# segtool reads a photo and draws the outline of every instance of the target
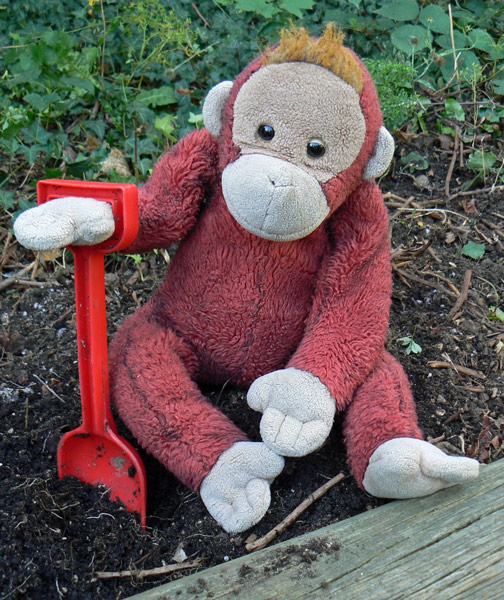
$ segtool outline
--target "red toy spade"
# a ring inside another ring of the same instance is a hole
[[[104,254],[126,248],[135,239],[138,229],[137,187],[133,185],[57,180],[47,180],[37,183],[38,204],[62,197],[80,197],[93,198],[111,204],[116,224],[115,234],[103,243],[93,246],[70,246],[74,257],[78,358],[83,423],[80,427],[65,434],[59,445],[57,454],[59,477],[73,476],[81,481],[95,486],[102,485],[109,489],[111,500],[122,502],[129,511],[139,513],[142,527],[146,525],[146,477],[142,461],[132,446],[118,435],[110,408],[107,345],[107,333],[104,270]]]

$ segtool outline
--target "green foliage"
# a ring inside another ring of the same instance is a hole
[[[422,348],[419,344],[415,342],[413,338],[414,333],[412,337],[408,336],[400,338],[397,341],[401,343],[405,347],[404,352],[408,355],[412,353],[414,354],[418,354],[422,352]]]
[[[467,140],[482,132],[501,137],[504,118],[502,103],[484,99],[481,93],[504,96],[504,3],[481,0],[453,3],[450,17],[448,0],[438,0],[435,4],[409,0],[328,0],[318,3],[313,0],[200,0],[197,4],[186,0],[81,0],[22,2],[0,1],[0,159],[9,165],[8,173],[0,183],[0,192],[17,170],[31,165],[58,177],[96,178],[111,149],[120,150],[138,179],[145,179],[161,152],[190,131],[202,126],[201,103],[207,90],[220,81],[235,77],[254,56],[278,40],[279,29],[297,21],[318,36],[329,21],[337,21],[347,34],[347,44],[364,58],[376,82],[387,128],[396,130],[409,120],[425,131],[424,115],[430,108],[423,91],[444,88],[450,93],[438,126],[440,131],[452,136],[456,125],[462,126]],[[488,152],[482,156],[477,149],[467,162],[478,180],[497,168]],[[470,113],[463,102],[478,97],[483,100]],[[4,196],[0,196],[0,210],[15,209]],[[408,169],[419,169],[423,162],[407,162]],[[112,172],[108,177],[117,180],[128,177]]]
[[[365,63],[375,83],[384,116],[385,126],[392,132],[396,130],[414,115],[418,107],[418,97],[414,90],[415,71],[411,66],[388,60],[366,60]]]
[[[470,241],[463,246],[462,251],[462,255],[466,256],[474,260],[478,260],[482,258],[485,253],[485,244],[479,244]]]

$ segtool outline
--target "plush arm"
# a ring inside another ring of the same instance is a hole
[[[336,404],[336,410],[341,411],[348,405],[355,391],[372,369],[386,341],[391,297],[391,277],[387,214],[379,189],[374,184],[362,184],[332,218],[330,233],[332,237],[332,252],[321,267],[312,310],[307,323],[303,340],[287,366],[311,373],[327,387]]]
[[[391,290],[391,275],[386,211],[379,190],[375,185],[365,183],[354,193],[333,217],[329,224],[331,249],[320,269],[311,313],[308,319],[303,340],[285,369],[269,373],[254,381],[246,397],[250,407],[263,413],[260,427],[262,439],[273,451],[286,456],[301,456],[312,452],[322,445],[330,432],[336,410],[341,411],[347,406],[356,390],[373,368],[384,346],[387,331]]]
[[[154,249],[167,247],[185,237],[195,224],[198,212],[217,176],[217,156],[218,152],[216,139],[204,129],[189,134],[175,145],[157,164],[149,181],[139,189],[139,216],[140,224],[139,233],[135,242],[124,252],[146,252]]]

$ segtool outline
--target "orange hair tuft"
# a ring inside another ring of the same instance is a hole
[[[282,30],[280,43],[274,50],[267,53],[263,58],[263,64],[268,64],[292,62],[305,62],[322,66],[341,78],[360,94],[363,87],[362,73],[359,64],[351,52],[343,46],[344,34],[334,23],[329,23],[326,27],[323,36],[318,39],[311,38],[305,28],[299,29],[292,25],[290,30]]]

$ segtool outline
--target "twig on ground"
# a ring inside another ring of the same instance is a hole
[[[305,510],[326,493],[334,486],[344,479],[346,475],[339,474],[328,481],[316,490],[306,499],[280,523],[271,530],[264,536],[252,542],[246,543],[246,550],[249,552],[259,550],[265,547],[279,535],[285,531],[288,527],[294,523]]]
[[[15,274],[0,282],[0,292],[3,291],[13,285],[20,282],[25,275],[32,269],[36,266],[37,262],[36,260],[27,266],[22,269]],[[27,285],[32,285],[37,282],[24,281],[23,283]]]
[[[450,297],[458,299],[459,295],[452,291],[439,284],[425,280],[415,275],[394,267],[393,266],[394,271],[400,276],[422,284],[437,290],[442,293]]]
[[[480,194],[487,193],[493,193],[499,191],[504,191],[504,185],[497,185],[499,186],[494,186],[470,190],[461,191],[457,192],[448,198],[448,202],[460,196],[467,196]]]
[[[446,368],[455,370],[457,372],[462,375],[466,375],[470,377],[486,380],[486,376],[482,373],[473,369],[452,363],[453,362],[437,361],[431,361],[427,363],[431,368],[440,369]]]
[[[461,296],[459,291],[451,281],[447,278],[437,273],[430,271],[424,271],[423,274],[432,276],[442,281],[448,285],[448,286],[456,295],[457,297]]]
[[[471,282],[472,272],[471,270],[466,270],[462,287],[458,298],[453,307],[448,314],[448,319],[452,321],[457,314],[464,303],[466,302],[468,295]]]
[[[40,383],[52,394],[58,399],[65,404],[65,400],[60,396],[44,381],[38,376],[34,373],[33,372],[33,377]]]
[[[455,164],[457,156],[457,151],[459,136],[459,127],[455,125],[455,135],[453,152],[451,161],[449,167],[445,182],[445,196],[448,198],[450,195],[450,183]]]
[[[171,564],[160,567],[150,569],[138,570],[130,570],[106,572],[96,572],[94,576],[98,579],[109,579],[127,577],[134,577],[137,579],[142,579],[147,577],[163,575],[186,569],[198,567],[202,561],[201,559],[197,559],[191,562],[184,562],[176,564]]]
[[[493,245],[495,242],[487,237],[477,226],[474,226],[474,229],[476,232],[483,240],[485,242],[488,244]]]
[[[7,250],[10,244],[13,237],[13,234],[9,231],[6,237],[6,240],[3,247],[0,262],[0,271],[1,271],[7,260],[8,254],[7,255]]]
[[[501,229],[501,228],[485,219],[481,218],[481,222],[488,227],[493,230],[495,234],[503,239],[504,239],[504,233]]]

